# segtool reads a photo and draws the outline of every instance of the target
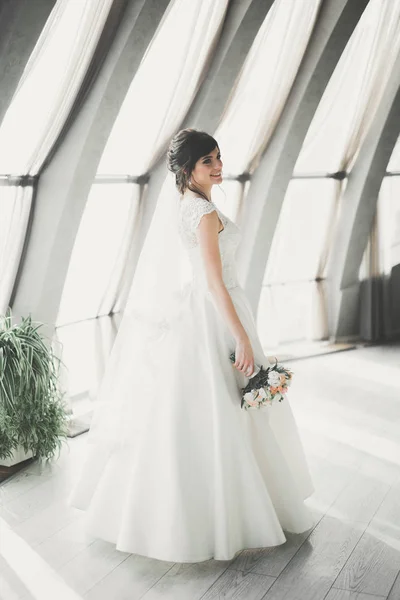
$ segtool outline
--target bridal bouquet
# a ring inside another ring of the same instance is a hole
[[[250,408],[261,408],[272,404],[272,402],[277,400],[281,402],[287,392],[292,380],[293,374],[290,370],[282,366],[275,357],[275,364],[264,369],[263,366],[259,367],[259,371],[249,379],[249,382],[245,388],[242,388],[242,396],[241,407],[247,410]],[[231,363],[236,362],[234,351],[230,356]]]

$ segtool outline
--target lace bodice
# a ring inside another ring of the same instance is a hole
[[[219,245],[223,271],[223,279],[227,289],[238,286],[235,255],[241,236],[240,228],[224,214],[220,211],[214,203],[198,197],[188,197],[181,200],[179,219],[179,230],[183,243],[189,254],[189,258],[193,266],[194,280],[194,285],[207,289],[207,283],[203,258],[201,254],[196,232],[198,226],[203,215],[216,211],[224,228],[219,234]]]

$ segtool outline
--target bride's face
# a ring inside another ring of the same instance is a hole
[[[223,164],[221,159],[221,155],[218,147],[217,147],[207,155],[200,158],[196,163],[191,175],[191,180],[197,185],[205,188],[209,188],[215,184],[220,184],[222,181],[222,168]]]

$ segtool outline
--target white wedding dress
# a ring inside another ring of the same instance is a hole
[[[236,275],[235,254],[241,234],[239,228],[212,203],[200,198],[186,198],[181,201],[179,231],[193,267],[194,279],[187,287],[179,318],[172,331],[160,332],[159,355],[146,355],[145,347],[136,356],[133,342],[137,323],[119,330],[101,388],[93,419],[98,425],[96,436],[89,431],[87,451],[77,482],[69,497],[71,505],[86,511],[86,530],[94,536],[116,544],[116,549],[172,562],[196,562],[210,559],[229,560],[241,549],[281,545],[287,540],[283,531],[299,533],[310,529],[314,524],[311,512],[303,502],[314,490],[297,427],[288,399],[261,410],[242,410],[240,390],[249,380],[230,363],[229,354],[236,346],[207,288],[203,262],[196,236],[196,228],[204,214],[216,210],[224,228],[219,234],[224,280],[240,319],[250,338],[256,364],[270,364],[263,352],[250,306]],[[139,360],[141,366],[139,374],[135,368]]]

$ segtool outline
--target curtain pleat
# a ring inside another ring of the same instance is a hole
[[[213,54],[228,7],[228,0],[193,0],[190,4],[183,0],[173,0],[169,5],[149,46],[127,94],[106,146],[98,168],[98,174],[107,173],[142,176],[150,171],[165,151],[170,138],[183,120],[205,75],[205,68]],[[140,185],[139,210],[126,233],[127,241],[124,245],[123,269],[120,277],[113,277],[104,288],[105,293],[100,302],[98,314],[106,314],[123,309],[133,275],[137,258],[140,252],[138,235],[146,198],[146,185]],[[174,37],[176,31],[181,31],[180,37]]]
[[[123,18],[127,6],[130,0],[114,0],[99,39],[94,53],[85,75],[76,95],[75,100],[68,114],[57,138],[50,149],[46,158],[40,170],[41,172],[49,162],[68,132],[75,119],[79,113],[84,102],[93,85],[114,40],[118,29]]]
[[[33,190],[33,186],[0,186],[0,205],[1,209],[0,226],[0,314],[4,314],[8,307],[24,246],[25,240],[31,209]]]
[[[328,220],[329,225],[325,230],[325,239],[322,248],[316,273],[315,282],[315,286],[313,286],[313,303],[314,307],[313,314],[314,316],[310,330],[310,338],[314,340],[321,340],[328,339],[329,335],[328,308],[327,302],[328,300],[326,282],[325,278],[327,264],[334,233],[334,229],[333,225],[338,215],[338,208],[342,192],[342,182],[335,180],[335,185],[334,198]]]
[[[358,152],[374,118],[400,48],[400,2],[382,2],[382,0],[370,0],[338,63],[321,100],[305,139],[294,169],[294,174],[321,173],[332,173],[343,170],[350,171],[356,159]]]
[[[90,67],[114,0],[87,0],[81,3],[70,2],[70,0],[58,0],[47,21],[29,60],[0,128],[0,172],[4,173],[36,175],[42,167],[50,151],[64,127]],[[100,57],[104,56],[104,48],[100,49]],[[20,139],[25,140],[22,145]]]
[[[257,167],[261,154],[265,149],[276,127],[299,68],[317,17],[320,0],[311,0],[305,3],[294,0],[275,0],[262,24],[234,86],[223,113],[215,135],[221,146],[224,162],[224,173],[237,176],[245,172],[252,172]]]
[[[174,0],[169,6],[167,12],[158,28],[127,93],[108,140],[98,167],[98,174],[129,175],[140,176],[149,172],[165,151],[169,141],[184,118],[198,90],[204,75],[204,68],[212,52],[227,10],[228,0],[193,0],[189,3],[185,0]]]
[[[113,41],[117,29],[122,19],[128,0],[88,0],[79,4],[64,0],[58,0],[48,16],[22,73],[0,128],[0,173],[18,175],[38,175],[64,138],[93,84]],[[4,313],[9,303],[27,232],[32,193],[28,187],[1,186],[0,190],[1,208],[0,243],[1,252],[0,265],[0,309]],[[49,92],[47,87],[40,78],[45,74],[51,86],[52,69],[58,70],[58,88],[53,89],[53,103],[47,113],[39,111]],[[62,68],[57,63],[59,57],[55,50],[58,44],[63,54]],[[42,5],[48,6],[52,3],[40,0],[38,8],[39,14],[46,13]],[[68,32],[68,39],[58,40],[59,31]],[[67,18],[68,28],[62,22]],[[49,71],[43,71],[45,64]],[[0,70],[2,60],[0,54]],[[41,119],[40,126],[36,122]]]

